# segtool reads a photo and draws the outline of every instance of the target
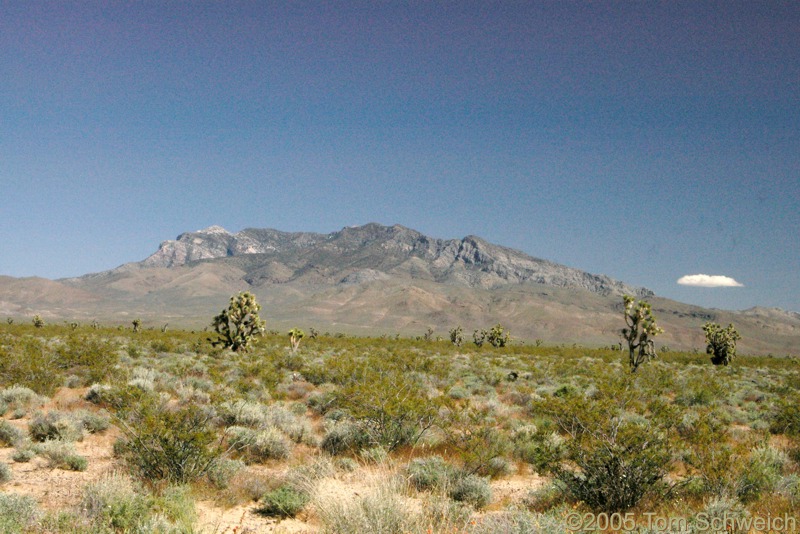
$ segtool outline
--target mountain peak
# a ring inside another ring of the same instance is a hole
[[[534,284],[585,290],[604,295],[624,293],[648,297],[653,293],[645,288],[632,287],[603,275],[596,275],[529,256],[517,250],[492,244],[477,236],[471,235],[461,239],[449,240],[433,238],[401,225],[386,226],[373,222],[360,226],[349,226],[327,235],[308,233],[294,233],[265,229],[249,229],[233,234],[218,226],[179,235],[177,239],[163,242],[158,251],[140,263],[141,267],[175,267],[198,261],[226,261],[227,257],[246,272],[242,279],[252,286],[275,283],[335,284],[342,280],[365,282],[381,278],[377,273],[395,278],[427,281],[452,285],[488,289],[517,284]]]
[[[224,228],[215,224],[204,229],[198,231],[195,233],[208,234],[225,234],[230,235],[230,233]]]

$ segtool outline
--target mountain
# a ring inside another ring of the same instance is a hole
[[[450,240],[436,239],[402,226],[383,226],[375,223],[324,234],[249,228],[233,234],[217,225],[162,242],[157,251],[143,261],[126,264],[109,271],[56,281],[0,277],[0,313],[21,318],[38,313],[51,320],[98,320],[102,322],[127,323],[136,317],[153,326],[168,322],[177,326],[204,328],[234,293],[247,290],[257,295],[269,327],[279,330],[297,326],[332,332],[419,335],[431,327],[444,338],[453,326],[461,325],[466,333],[502,322],[518,340],[541,339],[548,343],[577,343],[607,345],[619,342],[623,293],[649,300],[665,333],[658,338],[659,343],[682,349],[704,348],[702,324],[707,321],[735,324],[743,336],[740,346],[743,352],[784,354],[797,352],[800,345],[800,315],[760,308],[739,312],[705,309],[657,297],[650,290],[534,257],[472,236]]]
[[[359,227],[349,227],[331,234],[289,233],[268,229],[249,229],[233,234],[218,226],[179,235],[177,240],[162,242],[158,251],[139,264],[143,268],[161,267],[171,268],[207,260],[223,260],[244,270],[244,280],[252,286],[279,283],[297,283],[303,285],[357,284],[377,280],[393,278],[428,281],[472,288],[494,289],[504,285],[531,283],[575,289],[583,289],[603,295],[626,293],[643,297],[653,295],[648,289],[632,287],[603,275],[595,275],[532,257],[512,249],[491,244],[473,235],[459,240],[435,239],[399,225],[388,227],[372,223]]]

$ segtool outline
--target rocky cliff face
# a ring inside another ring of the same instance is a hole
[[[513,284],[538,284],[565,288],[582,289],[603,295],[629,294],[641,297],[650,296],[652,292],[644,288],[630,286],[603,275],[596,275],[529,256],[519,251],[489,243],[476,236],[468,236],[459,240],[435,239],[399,225],[388,227],[373,223],[358,227],[348,227],[330,234],[290,233],[267,229],[247,229],[234,234],[218,226],[182,234],[176,240],[163,242],[156,253],[139,263],[140,267],[177,267],[195,262],[216,260],[233,262],[247,273],[243,278],[252,285],[293,282],[304,283],[355,284],[393,277],[429,280],[440,283],[487,289]]]

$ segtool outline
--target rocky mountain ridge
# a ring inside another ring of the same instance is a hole
[[[583,289],[602,295],[629,294],[641,297],[652,296],[652,292],[644,288],[630,286],[604,275],[597,275],[529,256],[519,251],[489,243],[476,236],[447,240],[432,238],[400,225],[386,226],[372,223],[363,226],[346,228],[329,234],[299,232],[292,233],[269,229],[246,229],[233,234],[218,226],[181,234],[176,239],[163,242],[155,253],[138,264],[143,268],[161,267],[170,268],[202,261],[223,260],[240,267],[246,272],[244,279],[250,285],[293,282],[313,284],[358,283],[391,277],[400,277],[475,288],[491,289],[510,284],[538,284],[564,288]]]

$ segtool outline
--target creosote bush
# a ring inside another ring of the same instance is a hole
[[[642,398],[629,382],[624,380],[600,385],[597,393],[590,399],[581,396],[569,395],[544,399],[535,403],[534,410],[553,419],[565,437],[561,458],[542,458],[543,467],[564,484],[567,493],[575,499],[582,501],[594,511],[611,513],[627,511],[636,505],[645,495],[656,491],[662,486],[670,457],[668,437],[671,427],[671,415],[667,406],[657,400]],[[543,442],[542,448],[549,446]]]
[[[115,421],[125,436],[115,448],[133,471],[144,480],[154,481],[161,480],[180,484],[190,482],[204,476],[222,452],[220,438],[212,423],[212,414],[199,405],[170,406],[156,394],[133,387],[117,391],[110,408],[115,412]]]

